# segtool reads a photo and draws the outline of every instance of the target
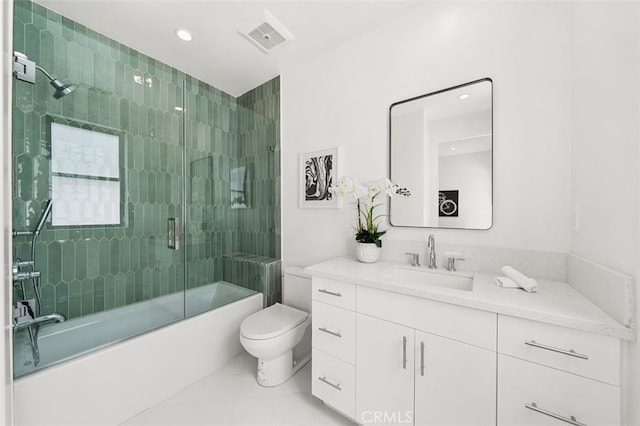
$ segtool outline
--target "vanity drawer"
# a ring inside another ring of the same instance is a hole
[[[619,425],[621,421],[620,410],[620,391],[618,387],[537,364],[498,354],[498,425],[538,426],[543,425],[562,425],[563,421],[554,415],[564,418],[565,425],[570,423],[572,415],[576,421],[589,426],[600,425]]]
[[[620,385],[620,341],[616,338],[548,324],[503,315],[499,315],[498,322],[498,352],[591,378],[615,385]]]
[[[319,277],[313,277],[312,282],[312,299],[340,307],[350,310],[355,310],[355,285],[350,283]]]
[[[312,394],[323,401],[327,405],[341,412],[351,418],[355,417],[355,367],[327,354],[317,349],[312,349]]]
[[[312,308],[312,346],[351,364],[355,363],[355,312],[317,301],[313,301]]]

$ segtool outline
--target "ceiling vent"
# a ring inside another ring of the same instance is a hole
[[[265,53],[270,53],[277,48],[282,46],[295,39],[292,33],[271,14],[265,10],[263,19],[257,24],[252,26],[245,30],[238,31]]]

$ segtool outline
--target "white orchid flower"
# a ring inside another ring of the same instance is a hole
[[[354,195],[356,199],[362,198],[368,196],[369,191],[367,187],[361,184],[358,184],[354,189]]]

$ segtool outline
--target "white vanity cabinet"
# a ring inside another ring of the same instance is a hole
[[[313,276],[313,333],[312,394],[360,424],[512,426],[572,424],[576,426],[621,425],[621,343],[618,338],[480,309],[432,300],[365,284],[330,279]],[[460,299],[468,305],[468,297]]]
[[[495,353],[484,349],[361,314],[357,314],[357,342],[358,354],[356,364],[356,418],[363,423],[433,425],[495,425]]]
[[[358,287],[357,293],[356,340],[356,419],[361,423],[433,425],[496,425],[496,358],[495,347],[495,314],[368,288]],[[477,343],[481,341],[486,348],[460,341],[454,338],[467,338]],[[465,326],[476,331],[473,335],[463,330],[458,321],[468,321]],[[428,332],[436,329],[441,335]]]
[[[620,341],[615,338],[508,316],[499,315],[498,327],[498,425],[554,425],[562,422],[575,425],[619,425],[621,421],[620,412]]]

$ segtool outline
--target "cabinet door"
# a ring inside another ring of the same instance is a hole
[[[414,329],[359,314],[356,320],[356,421],[361,424],[412,424],[413,416],[414,347]]]
[[[496,425],[496,353],[488,350],[431,334],[415,331],[415,365],[415,425]]]

